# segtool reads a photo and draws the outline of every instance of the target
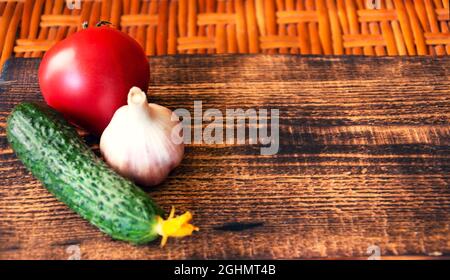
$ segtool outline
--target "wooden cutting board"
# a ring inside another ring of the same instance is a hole
[[[280,147],[277,155],[262,156],[258,145],[194,144],[187,146],[185,160],[161,186],[145,189],[167,211],[173,204],[178,211],[193,210],[195,223],[202,229],[193,236],[180,240],[171,239],[165,249],[160,249],[158,242],[138,247],[110,239],[59,202],[38,183],[15,157],[5,138],[5,120],[13,106],[23,101],[41,100],[37,79],[38,59],[12,59],[5,66],[0,95],[0,259],[69,259],[79,249],[82,259],[126,259],[319,258],[366,258],[379,250],[382,258],[405,258],[448,257],[450,253],[450,58],[413,57],[383,58],[353,57],[318,57],[250,55],[222,55],[218,56],[179,56],[151,58],[150,101],[175,109],[184,108],[193,111],[194,101],[202,101],[203,110],[214,108],[223,112],[227,109],[280,109]],[[85,135],[86,140],[96,149],[97,138]]]

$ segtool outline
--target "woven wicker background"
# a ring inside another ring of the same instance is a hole
[[[21,57],[38,57],[56,42],[63,39],[81,28],[82,23],[86,21],[93,25],[100,20],[110,21],[114,26],[128,33],[142,45],[148,55],[159,55],[181,53],[264,53],[380,55],[450,55],[450,27],[449,0],[217,0],[87,0],[83,1],[49,0],[0,0],[0,34],[1,66],[11,54]]]

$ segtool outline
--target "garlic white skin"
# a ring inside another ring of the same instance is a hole
[[[171,170],[180,164],[184,154],[184,145],[182,141],[173,141],[172,134],[173,129],[179,124],[179,120],[172,120],[172,111],[165,107],[151,103],[147,103],[146,94],[137,87],[133,87],[129,92],[127,101],[128,105],[123,106],[116,111],[111,121],[102,134],[100,141],[100,150],[106,161],[114,170],[123,176],[130,179],[139,184],[145,186],[150,186],[159,184],[167,177]]]

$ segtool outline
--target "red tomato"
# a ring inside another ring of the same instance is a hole
[[[107,26],[101,26],[82,30],[58,43],[45,53],[39,68],[39,82],[41,91],[48,105],[59,111],[71,121],[95,134],[100,135],[109,123],[116,110],[127,103],[127,95],[131,87],[136,86],[147,92],[150,75],[149,63],[141,46],[133,39],[124,33]]]

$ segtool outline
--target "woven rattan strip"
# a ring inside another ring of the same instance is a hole
[[[20,22],[27,22],[25,18],[29,14],[24,13],[24,9],[30,11],[30,6],[33,1],[4,1],[0,1],[0,57],[0,66],[9,58],[13,51],[14,46],[16,38],[16,35]],[[26,31],[26,27],[21,29],[21,34]]]
[[[278,53],[344,55],[450,55],[450,23],[449,0],[218,0],[186,0],[160,1],[118,0],[47,0],[24,0],[10,1],[0,0],[0,34],[1,58],[3,63],[14,52],[16,56],[29,57],[38,57],[56,42],[63,39],[81,28],[83,21],[93,25],[100,20],[110,21],[113,26],[127,32],[141,44],[148,55],[158,55],[182,53],[196,54],[211,53]]]

